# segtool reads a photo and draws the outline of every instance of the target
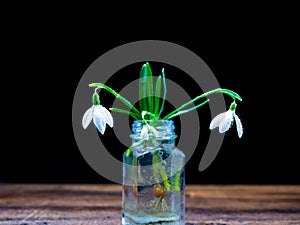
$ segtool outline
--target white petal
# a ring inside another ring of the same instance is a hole
[[[106,128],[105,115],[101,109],[101,107],[99,106],[95,106],[94,109],[93,116],[93,120],[95,125],[101,134],[104,134]]]
[[[156,138],[158,136],[158,132],[153,126],[147,125],[148,130],[152,130],[151,131]]]
[[[238,116],[234,113],[234,116],[237,128],[237,132],[240,139],[241,138],[243,133],[243,129],[241,121]]]
[[[141,131],[141,138],[145,140],[148,140],[149,136],[148,138],[148,128],[144,125]]]
[[[94,106],[93,106],[89,108],[85,113],[82,120],[82,125],[84,129],[86,129],[92,120],[93,116],[93,110]]]
[[[219,126],[219,132],[222,133],[226,132],[231,126],[233,118],[233,113],[235,113],[231,110],[228,110],[225,114],[225,116],[221,122]]]
[[[226,112],[224,112],[219,114],[211,121],[210,126],[210,127],[208,128],[213,129],[219,126],[222,120],[224,119],[225,115]]]
[[[113,118],[111,114],[105,107],[101,106],[102,107],[101,109],[106,118],[105,120],[108,125],[112,128],[113,126]]]

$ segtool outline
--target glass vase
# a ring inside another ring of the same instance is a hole
[[[122,203],[122,225],[162,224],[169,225],[180,225],[185,224],[185,156],[183,152],[175,147],[175,142],[176,135],[174,132],[175,127],[173,121],[169,120],[164,120],[148,121],[149,125],[155,128],[157,132],[155,136],[149,131],[149,137],[145,140],[141,138],[141,131],[143,127],[143,122],[137,120],[133,122],[132,128],[133,134],[131,135],[132,141],[132,147],[131,151],[126,151],[123,156],[123,180]]]

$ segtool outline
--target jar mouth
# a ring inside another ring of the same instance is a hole
[[[174,123],[172,120],[146,120],[147,124],[152,127],[157,131],[157,136],[154,136],[152,132],[149,133],[149,139],[173,139],[177,137],[177,136],[174,131],[175,128]],[[132,130],[133,134],[129,137],[136,139],[141,139],[141,132],[144,125],[142,120],[135,120],[132,125]]]
[[[174,125],[174,121],[172,120],[165,120],[161,119],[158,119],[154,120],[145,120],[149,125],[154,126],[170,126]],[[143,124],[143,120],[135,120],[134,119],[133,124]]]

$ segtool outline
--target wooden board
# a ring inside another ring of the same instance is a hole
[[[96,224],[106,225],[121,224],[121,186],[117,185],[44,185],[0,184],[0,224],[11,225],[54,225]],[[186,224],[190,225],[195,224],[211,225],[215,224],[219,225],[234,224],[260,224],[265,225],[272,224],[300,224],[300,185],[187,185],[186,192]]]

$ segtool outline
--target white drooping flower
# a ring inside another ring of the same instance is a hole
[[[154,127],[149,125],[150,124],[147,124],[143,125],[141,132],[141,138],[145,140],[148,140],[149,138],[149,134],[150,132],[153,133],[154,136],[158,136],[158,132]]]
[[[106,124],[108,124],[112,129],[113,125],[113,119],[111,114],[106,108],[99,104],[100,105],[94,105],[87,110],[84,115],[82,121],[82,125],[84,129],[86,129],[93,119],[94,124],[102,135],[104,134],[106,128]]]
[[[100,99],[98,94],[95,89],[95,92],[92,97],[92,102],[93,104],[85,113],[82,120],[82,125],[84,129],[86,129],[93,119],[94,124],[102,135],[104,134],[106,128],[106,124],[107,124],[111,127],[113,127],[113,119],[111,114],[106,108],[101,105],[100,104]]]
[[[226,132],[231,126],[233,123],[235,121],[239,138],[241,138],[243,133],[243,128],[240,120],[238,116],[236,115],[235,110],[229,109],[229,110],[218,115],[211,121],[210,126],[209,128],[212,129],[219,127],[219,132],[222,133]]]

